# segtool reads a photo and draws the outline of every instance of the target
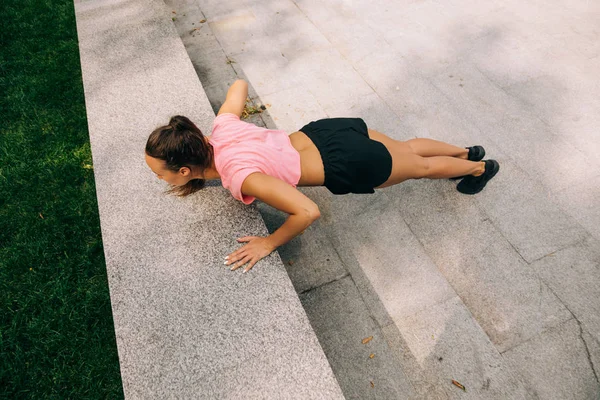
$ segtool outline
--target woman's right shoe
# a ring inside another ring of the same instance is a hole
[[[468,158],[466,158],[470,161],[480,161],[484,158],[485,154],[485,150],[482,146],[476,145],[477,146],[467,147],[468,151],[469,149]],[[452,180],[457,180],[465,178],[467,176],[463,175],[465,176],[462,176],[450,178]]]
[[[499,163],[495,160],[485,160],[485,169],[482,175],[476,176],[470,175],[465,177],[457,186],[457,190],[462,193],[467,194],[474,194],[478,193],[486,186],[487,182],[495,176],[499,170]]]

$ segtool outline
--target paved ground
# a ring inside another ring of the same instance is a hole
[[[560,5],[540,0],[487,2],[460,0],[441,1],[293,0],[170,0],[166,1],[214,110],[222,104],[227,87],[237,76],[248,80],[254,101],[270,105],[267,112],[253,118],[254,123],[293,132],[311,120],[331,116],[360,116],[372,127],[395,138],[430,137],[461,145],[481,144],[501,165],[501,172],[479,196],[460,195],[451,181],[412,181],[368,195],[331,196],[323,187],[302,189],[321,206],[322,218],[301,236],[279,250],[346,398],[503,399],[598,399],[600,394],[600,141],[600,3],[576,0]],[[270,230],[276,229],[285,216],[263,204],[259,206]],[[451,384],[453,379],[465,385],[466,393]],[[361,339],[374,336],[366,345]]]

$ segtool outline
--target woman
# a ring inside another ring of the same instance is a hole
[[[146,162],[155,174],[172,186],[171,192],[184,197],[202,188],[206,180],[219,179],[235,198],[249,205],[256,198],[290,215],[285,223],[268,237],[242,237],[237,241],[248,243],[226,257],[225,265],[231,265],[231,271],[247,264],[243,272],[247,272],[261,259],[302,232],[320,216],[318,206],[295,187],[300,186],[325,186],[334,194],[367,193],[411,179],[429,178],[434,179],[451,178],[462,179],[456,189],[465,194],[477,194],[499,170],[499,164],[494,160],[482,161],[486,151],[480,146],[464,148],[429,139],[413,139],[403,142],[392,139],[382,133],[368,128],[361,118],[337,118],[314,121],[288,136],[284,131],[261,128],[240,120],[248,93],[247,83],[241,79],[232,84],[214,122],[211,136],[207,137],[186,117],[174,116],[168,124],[153,131],[146,144]]]

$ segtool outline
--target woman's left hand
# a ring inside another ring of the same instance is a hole
[[[226,257],[225,265],[233,265],[230,270],[235,270],[249,262],[248,266],[244,269],[243,273],[245,273],[251,269],[258,261],[267,256],[276,249],[270,244],[268,238],[263,237],[250,236],[237,239],[238,242],[247,242],[247,244],[232,253]]]

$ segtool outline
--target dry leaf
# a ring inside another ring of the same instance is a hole
[[[44,218],[41,212],[40,211],[39,215],[43,220]]]
[[[375,354],[371,353],[373,354],[370,354],[369,358],[372,359],[374,358]]]
[[[374,385],[373,381],[370,381],[370,384],[373,389]]]
[[[362,344],[366,344],[370,342],[373,338],[373,336],[372,336],[365,338],[362,340]]]
[[[206,19],[202,19],[201,21],[200,19],[200,23],[205,23],[206,21]]]
[[[249,115],[257,114],[262,112],[262,110],[253,106],[251,101],[250,98],[246,98],[246,103],[242,112],[242,114],[241,119],[246,119],[251,116]],[[235,63],[235,61],[230,59],[227,56],[227,64]]]
[[[454,380],[452,380],[452,382],[453,384],[461,389],[466,392],[466,388],[461,384],[458,382]]]
[[[294,263],[294,261],[293,260],[289,260],[288,263],[288,265],[292,266]]]

